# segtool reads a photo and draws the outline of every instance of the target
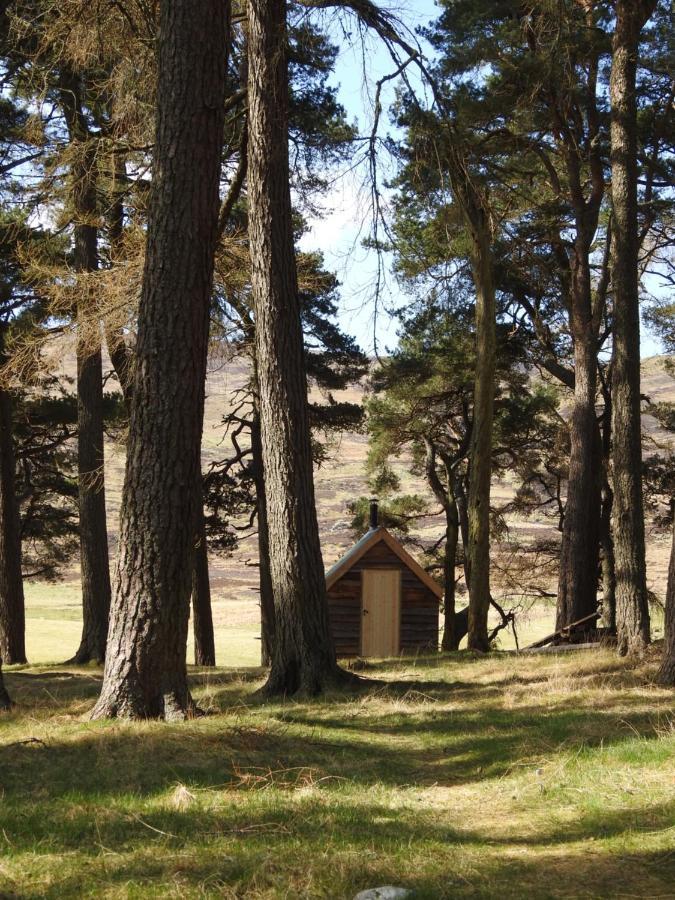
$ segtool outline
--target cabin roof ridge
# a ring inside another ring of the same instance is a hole
[[[371,549],[379,543],[384,542],[389,548],[414,575],[441,601],[443,597],[443,591],[440,585],[432,578],[403,546],[385,527],[381,525],[370,529],[330,568],[326,572],[326,586],[328,590],[338,581]]]

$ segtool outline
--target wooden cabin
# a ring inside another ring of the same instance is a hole
[[[442,589],[391,534],[383,527],[377,525],[377,504],[371,504],[371,528],[326,574],[330,624],[338,656],[389,657],[405,652],[438,650],[439,610],[443,595]]]

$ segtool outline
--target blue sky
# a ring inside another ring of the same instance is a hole
[[[335,272],[342,284],[342,305],[340,320],[344,329],[354,335],[365,350],[372,354],[377,342],[377,350],[382,353],[396,345],[396,324],[389,315],[390,311],[405,304],[407,300],[398,288],[388,269],[390,261],[386,259],[384,277],[379,303],[375,303],[378,264],[376,252],[362,248],[362,241],[370,234],[371,218],[368,173],[365,164],[338,173],[324,202],[324,217],[310,221],[311,231],[303,238],[302,248],[320,249],[324,254],[327,268]],[[394,67],[389,54],[378,39],[366,36],[363,45],[353,28],[354,42],[350,47],[336,30],[335,43],[341,48],[332,82],[338,89],[339,98],[346,110],[350,121],[356,120],[361,135],[369,134],[373,120],[373,95],[377,79],[392,72]],[[395,7],[397,17],[411,30],[428,23],[437,15],[434,0],[399,0]],[[395,89],[392,84],[382,94],[383,113],[380,122],[380,134],[390,132],[391,128],[386,110],[393,98]],[[388,160],[381,154],[381,179],[386,181]]]
[[[361,241],[370,234],[370,202],[366,167],[362,165],[338,173],[323,204],[323,217],[310,221],[310,230],[301,243],[303,249],[320,249],[324,254],[326,267],[334,272],[342,283],[340,319],[342,327],[357,338],[363,349],[371,354],[376,348],[381,354],[396,346],[396,323],[389,314],[391,310],[405,305],[407,300],[396,284],[388,268],[390,261],[385,261],[384,279],[379,302],[375,303],[378,264],[376,252],[364,248]],[[349,47],[341,34],[336,33],[335,42],[341,48],[332,82],[338,89],[339,99],[347,111],[349,120],[356,120],[360,134],[368,134],[373,120],[373,91],[377,79],[392,71],[392,61],[379,40],[368,37],[364,46],[357,40]],[[436,16],[437,8],[432,0],[399,0],[395,7],[397,15],[411,30],[426,24]],[[642,356],[650,356],[663,351],[660,343],[643,328],[642,341]],[[391,131],[386,113],[394,88],[390,87],[382,96],[384,112],[380,124],[380,132]],[[382,158],[382,180],[387,176],[387,160]],[[657,290],[654,280],[649,288]]]

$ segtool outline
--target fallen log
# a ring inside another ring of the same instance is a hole
[[[586,623],[597,620],[601,617],[601,613],[595,612],[560,629],[549,635],[534,642],[522,650],[531,650],[543,647],[558,638],[569,638],[573,630]]]
[[[534,647],[531,645],[520,652],[525,653],[536,654],[543,653],[550,653],[565,652],[589,649],[597,649],[601,646],[599,642],[586,642],[577,644],[557,644],[546,646]]]

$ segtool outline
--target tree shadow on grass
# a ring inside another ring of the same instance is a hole
[[[549,828],[535,836],[514,834],[513,839],[496,840],[492,833],[444,825],[423,810],[394,810],[368,796],[356,803],[344,798],[296,797],[290,792],[262,797],[262,802],[246,809],[224,801],[214,810],[210,795],[201,795],[186,812],[161,806],[135,813],[132,798],[112,804],[98,803],[47,806],[44,811],[50,818],[49,830],[31,820],[3,825],[12,839],[14,850],[51,858],[56,854],[78,854],[80,866],[32,893],[23,889],[20,896],[72,897],[85,895],[87,885],[112,887],[133,884],[135,891],[166,884],[185,897],[191,888],[201,896],[243,896],[276,889],[283,896],[352,897],[359,889],[393,881],[413,889],[416,897],[468,896],[555,897],[584,896],[616,896],[616,886],[637,878],[646,896],[667,896],[674,855],[665,850],[616,855],[596,844],[573,850],[560,849],[567,843],[669,827],[672,804],[603,813],[579,821],[569,829]]]
[[[432,681],[395,686],[369,686],[358,697],[337,695],[316,701],[270,703],[252,696],[253,685],[236,673],[197,673],[190,677],[193,686],[227,708],[221,714],[176,726],[157,723],[83,723],[73,716],[61,727],[44,730],[44,744],[0,744],[0,853],[35,855],[53,874],[52,881],[29,880],[8,888],[23,897],[76,897],[106,886],[121,891],[130,883],[140,891],[164,885],[177,896],[244,896],[255,892],[296,896],[351,897],[362,888],[393,881],[413,888],[418,897],[467,896],[602,896],[638,871],[647,896],[667,896],[673,854],[643,852],[623,859],[606,849],[588,854],[569,847],[578,842],[667,829],[675,814],[672,803],[587,811],[572,823],[551,817],[534,833],[515,822],[508,832],[445,821],[425,806],[434,787],[472,784],[538,765],[542,756],[556,753],[562,746],[612,748],[637,737],[654,738],[654,709],[671,710],[666,698],[617,693],[598,710],[591,695],[584,706],[546,708],[544,704],[506,709],[485,686]],[[59,713],[95,698],[99,688],[98,673],[16,672],[9,676],[32,722],[31,702]],[[192,796],[184,810],[171,795],[176,785],[185,785]],[[382,800],[381,788],[401,789],[396,805]]]
[[[56,740],[48,736],[42,744],[5,744],[1,749],[0,787],[6,797],[39,795],[40,801],[75,794],[111,799],[120,794],[152,796],[180,782],[205,787],[242,782],[242,772],[255,782],[256,773],[312,771],[312,777],[339,780],[364,787],[383,785],[390,787],[469,784],[507,775],[515,768],[536,767],[543,758],[565,747],[609,748],[640,736],[646,739],[657,737],[651,708],[624,709],[620,720],[612,710],[555,709],[543,715],[538,706],[506,710],[500,706],[484,705],[471,713],[449,714],[425,707],[413,712],[381,713],[369,710],[367,719],[331,714],[311,715],[307,705],[293,710],[277,707],[237,711],[237,715],[206,718],[177,726],[158,723],[87,723],[72,721]]]

